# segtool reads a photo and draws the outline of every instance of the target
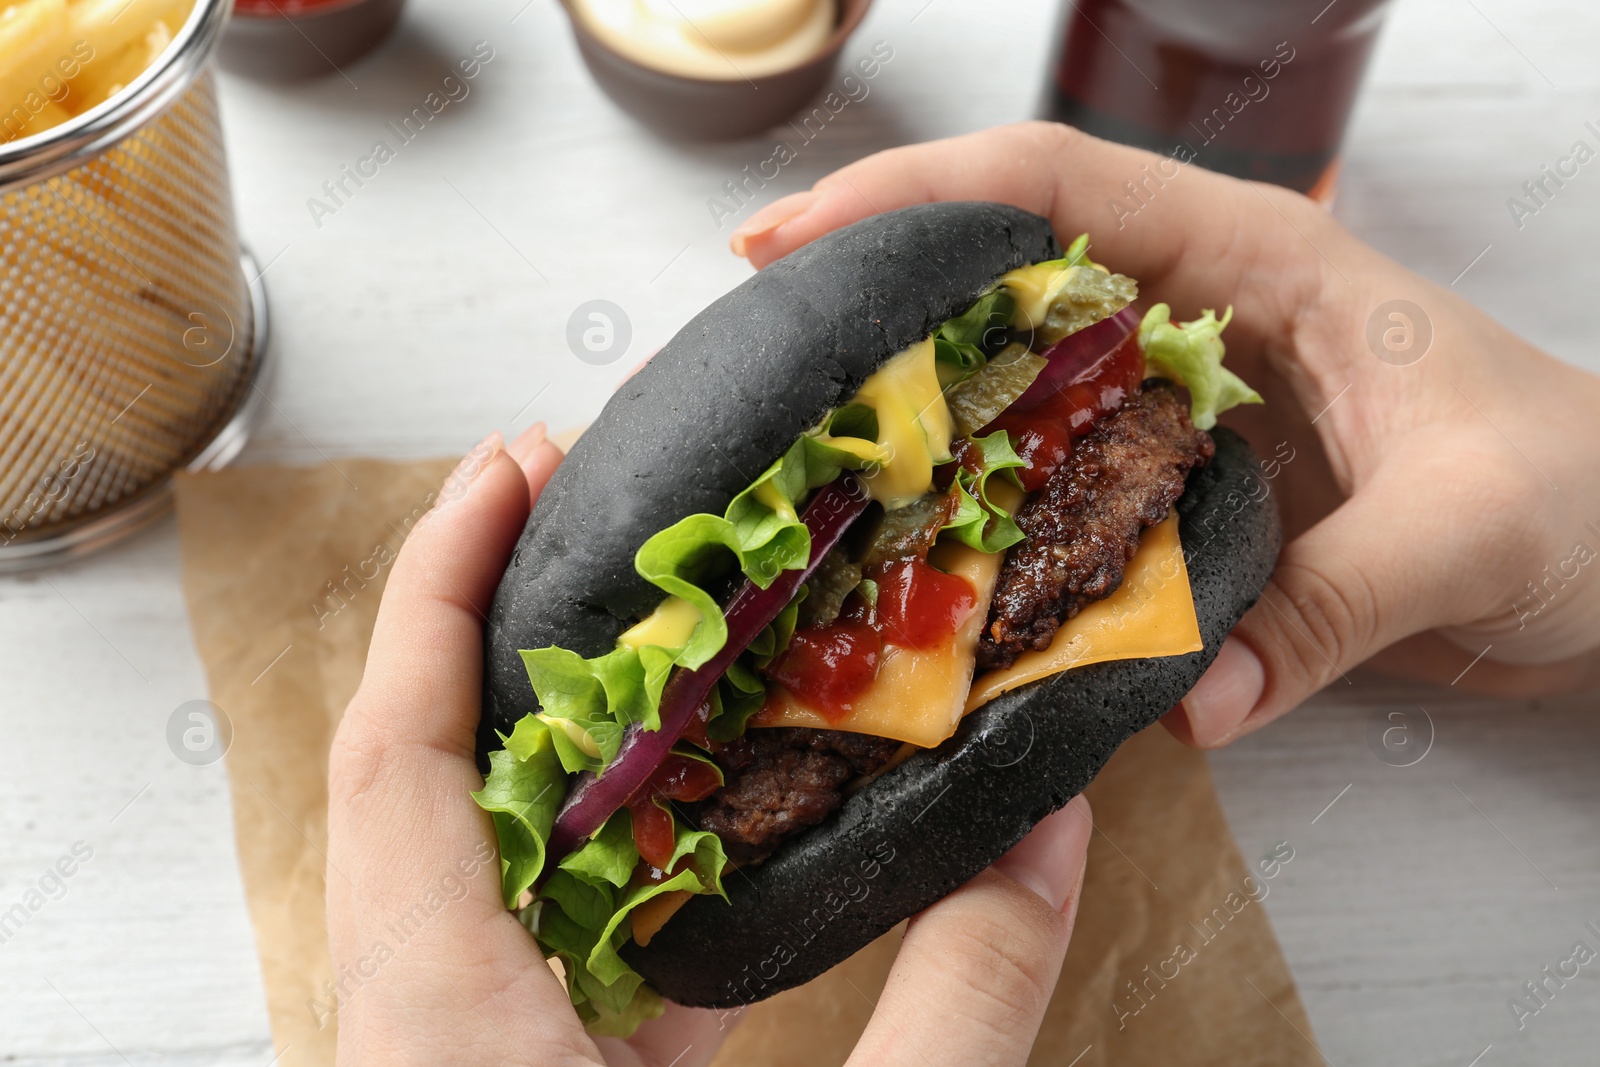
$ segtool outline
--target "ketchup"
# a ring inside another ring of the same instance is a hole
[[[870,607],[856,594],[852,594],[839,618],[827,624],[797,629],[783,653],[765,670],[768,677],[782,685],[832,724],[849,716],[855,702],[875,680],[884,642]]]
[[[1058,418],[1035,411],[1018,416],[1001,416],[989,429],[1004,429],[1009,432],[1015,452],[1025,465],[1016,472],[1020,486],[1030,494],[1042,488],[1050,476],[1071,454],[1072,436],[1070,427]]]
[[[1136,329],[1084,374],[1026,411],[1006,411],[981,432],[986,434],[1003,428],[1012,436],[1016,453],[1025,463],[1017,472],[1021,487],[1029,493],[1040,490],[1071,454],[1071,441],[1086,434],[1099,419],[1119,409],[1129,394],[1136,390],[1144,375],[1143,356]]]
[[[943,573],[921,559],[907,559],[875,567],[870,575],[878,586],[877,620],[885,642],[913,649],[925,649],[937,646],[950,638],[971,613],[976,604],[976,595],[971,583],[961,576]]]
[[[220,62],[230,71],[268,82],[283,82],[315,77],[333,77],[382,42],[398,23],[405,0],[233,0],[233,15],[220,46]],[[458,69],[464,72],[475,60],[463,60]]]
[[[643,787],[627,804],[631,816],[634,841],[641,858],[655,870],[665,870],[670,864],[675,846],[675,827],[672,813],[664,802],[696,802],[708,796],[722,784],[718,770],[704,761],[673,753],[666,758]]]
[[[712,751],[712,745],[708,737],[707,728],[712,709],[710,701],[708,700],[701,704],[684,728],[681,735],[682,739],[703,750]]]
[[[976,606],[976,592],[968,579],[940,571],[918,557],[877,564],[866,575],[878,584],[877,606],[873,608],[857,593],[852,593],[838,618],[829,623],[797,630],[783,653],[764,672],[830,723],[839,723],[854,711],[854,702],[869,689],[876,678],[885,644],[925,650],[950,639]]]
[[[334,6],[347,5],[352,0],[234,0],[234,10],[239,13],[254,16],[267,16],[290,17]]]
[[[878,584],[877,606],[873,608],[853,592],[839,618],[827,624],[796,630],[787,648],[764,672],[832,725],[844,720],[875,680],[885,643],[918,650],[935,647],[951,638],[976,606],[976,593],[966,578],[941,572],[918,557],[877,564],[866,576]],[[1071,454],[1073,440],[1086,434],[1097,420],[1117,410],[1143,379],[1144,363],[1136,329],[1082,374],[1025,411],[1006,411],[980,433],[1007,430],[1024,465],[1016,472],[1022,488],[1029,493],[1039,490]],[[982,452],[964,437],[953,445],[954,459],[974,474],[982,473]]]

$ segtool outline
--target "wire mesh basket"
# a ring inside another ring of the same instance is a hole
[[[228,14],[229,0],[201,0],[160,60],[109,102],[51,130],[0,147],[0,571],[35,566],[100,547],[161,514],[170,501],[171,478],[177,470],[221,467],[241,449],[261,397],[260,383],[266,352],[266,308],[260,278],[239,244],[210,58]]]

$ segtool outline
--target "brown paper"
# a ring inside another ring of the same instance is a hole
[[[338,717],[357,686],[388,564],[453,463],[447,460],[404,463],[342,459],[334,465],[300,469],[252,467],[181,478],[177,492],[185,596],[214,701],[230,716],[235,733],[228,758],[241,868],[258,947],[275,1039],[284,1067],[326,1067],[333,1062],[335,1018],[320,1010],[331,975],[323,913],[326,755]],[[1097,824],[1074,942],[1030,1063],[1057,1067],[1162,1064],[1294,1067],[1319,1063],[1307,1020],[1261,904],[1251,898],[1272,884],[1254,865],[1247,870],[1226,827],[1203,757],[1151,729],[1123,748],[1089,790]],[[893,932],[822,978],[747,1011],[716,1063],[813,1066],[843,1063],[886,977],[899,936]]]
[[[327,755],[335,727],[360,678],[388,563],[452,466],[451,460],[403,464],[340,459],[336,467],[290,468],[252,467],[179,478],[176,494],[186,600],[213,701],[231,718],[234,734],[227,756],[241,869],[261,962],[271,1024],[282,1067],[324,1067],[334,1062],[334,1020],[316,1007],[330,1001],[321,984],[332,979],[324,922]]]
[[[1124,745],[1088,790],[1096,825],[1075,933],[1060,980],[1029,1062],[1037,1067],[1212,1065],[1282,1067],[1321,1064],[1302,1006],[1261,904],[1250,898],[1271,892],[1272,884],[1258,869],[1253,891],[1245,882],[1247,871],[1224,821],[1204,757],[1153,728]],[[844,1063],[888,972],[899,938],[894,932],[811,984],[751,1008],[715,1063],[719,1067],[758,1062],[779,1067],[817,1067]],[[1194,953],[1187,963],[1174,951],[1181,942]]]

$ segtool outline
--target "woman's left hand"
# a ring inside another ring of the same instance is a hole
[[[483,785],[473,755],[480,708],[483,618],[534,500],[562,458],[537,426],[506,448],[494,434],[468,456],[400,551],[385,590],[361,687],[347,710],[330,752],[327,918],[336,985],[339,1063],[368,1065],[609,1064],[618,1067],[701,1067],[716,1054],[731,1014],[672,1005],[627,1040],[589,1037],[531,935],[502,904],[493,823],[468,795]],[[1082,798],[1044,822],[988,871],[912,920],[885,990],[851,1063],[903,1067],[1024,1064],[1058,975],[1077,904],[1091,822]]]

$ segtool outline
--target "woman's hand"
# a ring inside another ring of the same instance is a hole
[[[1224,644],[1214,665],[1166,721],[1179,737],[1210,748],[1271,721],[1368,658],[1396,672],[1498,694],[1537,695],[1594,686],[1600,677],[1600,379],[1553,359],[1504,329],[1451,291],[1405,270],[1359,241],[1312,202],[1287,190],[1227,178],[1053,124],[1029,123],[877,154],[763,209],[734,234],[731,247],[760,267],[835,227],[910,204],[941,200],[998,200],[1046,215],[1064,240],[1088,230],[1093,258],[1139,280],[1145,300],[1172,303],[1176,320],[1233,304],[1236,315],[1226,334],[1230,366],[1265,396],[1267,407],[1238,409],[1227,418],[1257,446],[1292,537],[1263,596]],[[1422,312],[1389,318],[1391,300],[1408,301]]]
[[[468,794],[483,784],[473,759],[480,704],[483,617],[530,508],[562,456],[537,427],[505,449],[495,434],[463,461],[436,506],[405,541],[384,594],[362,684],[342,720],[330,755],[327,908],[330,948],[340,994],[337,1012],[340,1063],[351,1064],[608,1064],[694,1067],[711,1060],[733,1015],[673,1006],[627,1041],[589,1038],[528,931],[502,906],[493,825]],[[1024,1063],[1055,983],[1076,910],[1091,823],[1082,798],[1044,822],[990,870],[910,922],[896,963],[852,1063],[912,1067]]]

